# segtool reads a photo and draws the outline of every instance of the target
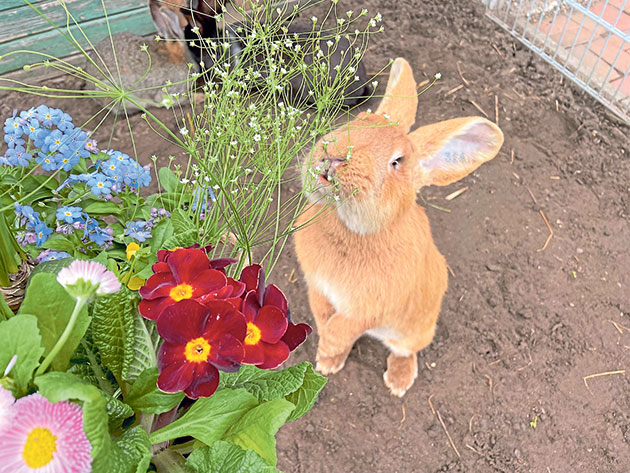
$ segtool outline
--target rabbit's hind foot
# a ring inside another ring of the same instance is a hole
[[[413,384],[418,374],[417,358],[417,354],[415,353],[405,357],[391,353],[388,358],[387,363],[387,370],[383,376],[386,385],[390,390],[391,394],[401,398]]]

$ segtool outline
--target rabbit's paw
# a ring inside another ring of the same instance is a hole
[[[344,367],[347,357],[348,353],[343,353],[339,355],[333,356],[325,356],[318,352],[316,359],[317,360],[316,369],[319,372],[324,375],[334,374],[340,371]]]
[[[401,357],[392,353],[389,356],[387,362],[388,367],[383,376],[386,385],[390,390],[391,394],[401,398],[413,384],[417,376],[417,359],[415,353],[407,357]]]

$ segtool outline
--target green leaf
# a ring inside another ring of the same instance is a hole
[[[109,430],[112,431],[120,428],[124,420],[134,415],[134,411],[131,406],[111,396],[103,391],[101,391],[107,402],[106,407],[108,418],[108,422]]]
[[[56,275],[48,273],[39,273],[32,278],[26,292],[26,297],[19,311],[20,314],[34,314],[37,318],[41,336],[46,355],[50,352],[63,332],[69,320],[75,305],[75,301],[56,280]],[[90,319],[86,305],[80,311],[73,329],[67,341],[52,362],[51,366],[54,370],[65,371],[68,366],[71,357],[85,333],[90,323]]]
[[[58,233],[54,233],[43,243],[42,248],[46,249],[50,249],[58,251],[64,251],[70,254],[73,254],[75,247],[75,243],[70,240],[69,238],[64,235]]]
[[[65,372],[54,371],[35,378],[35,383],[39,388],[39,392],[51,402],[54,403],[66,400],[78,400],[83,401],[83,428],[92,447],[91,455],[95,462],[103,455],[107,455],[111,449],[111,441],[108,430],[108,419],[106,409],[107,402],[99,389],[92,385],[86,383],[76,376]]]
[[[252,365],[243,365],[238,372],[230,373],[222,373],[221,375],[219,387],[236,388],[242,388],[256,396],[259,402],[282,398],[296,391],[302,386],[309,362],[303,362],[299,364],[279,371],[263,370]]]
[[[70,257],[71,258],[63,258],[63,259],[44,262],[37,264],[33,269],[30,276],[31,280],[36,274],[45,273],[58,274],[59,271],[65,267],[69,266],[75,259]]]
[[[166,219],[159,223],[157,226],[152,229],[151,248],[152,253],[157,253],[158,250],[162,249],[165,241],[172,237],[174,233],[174,229],[173,224],[170,219]]]
[[[152,454],[147,432],[141,426],[137,426],[125,432],[120,438],[114,440],[107,455],[104,455],[95,460],[92,466],[93,473],[146,473],[150,463]]]
[[[210,397],[198,399],[184,415],[170,424],[150,435],[151,444],[155,444],[185,436],[192,436],[208,445],[221,438],[229,427],[236,422],[247,412],[257,405],[255,397],[243,390],[224,389],[215,393]]]
[[[123,370],[127,371],[133,360],[134,352],[134,317],[139,317],[131,298],[131,293],[126,287],[122,286],[120,292],[96,299],[92,313],[92,326],[91,330],[94,343],[99,351],[102,362],[113,374],[121,384]]]
[[[126,381],[134,381],[144,370],[157,366],[156,349],[156,344],[159,337],[157,333],[156,326],[154,322],[144,320],[141,316],[137,315],[133,317],[134,329],[134,335],[133,354],[131,358],[131,362],[127,365],[123,365],[122,377]]]
[[[186,465],[187,473],[275,473],[278,471],[274,467],[269,465],[253,450],[244,450],[237,445],[223,441],[216,441],[209,447],[202,447],[195,450],[189,455]]]
[[[285,399],[276,399],[264,403],[252,409],[230,427],[222,438],[238,445],[245,449],[250,449],[256,452],[269,464],[275,466],[277,461],[276,454],[276,444],[275,435],[296,406]]]
[[[172,193],[176,192],[177,188],[179,184],[179,180],[173,171],[166,167],[161,167],[158,172],[158,176],[160,184],[166,192]]]
[[[39,361],[44,352],[36,317],[28,314],[22,314],[0,323],[0,374],[4,372],[13,355],[17,355],[16,363],[9,375],[14,381],[12,392],[18,397],[26,394],[34,372],[39,365]]]
[[[295,420],[301,417],[309,411],[313,406],[319,394],[327,382],[327,378],[314,371],[312,365],[308,363],[302,386],[296,391],[286,396],[286,399],[295,405],[295,409],[291,414],[287,420],[287,422]]]
[[[173,236],[165,241],[162,246],[163,248],[170,249],[180,247],[187,247],[193,245],[197,240],[199,236],[199,231],[193,228],[185,231],[181,233],[177,233]]]
[[[149,368],[142,372],[134,382],[124,400],[134,409],[143,412],[153,414],[158,414],[169,411],[179,404],[184,397],[183,393],[170,394],[162,392],[158,389],[156,384],[159,373],[157,368]]]
[[[106,215],[119,214],[123,211],[119,204],[109,201],[94,201],[82,209],[90,215]]]
[[[152,269],[152,265],[157,262],[157,258],[155,254],[151,254],[147,259],[146,263],[144,258],[141,260],[142,264],[145,264],[144,268],[136,273],[135,276],[145,280],[152,276],[154,274]],[[139,265],[137,262],[137,268]]]
[[[186,214],[179,209],[177,209],[172,212],[171,216],[171,220],[176,233],[178,234],[190,230],[193,225],[190,219]]]

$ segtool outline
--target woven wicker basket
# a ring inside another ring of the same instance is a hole
[[[27,260],[23,261],[17,273],[11,274],[10,279],[13,285],[6,287],[0,287],[0,293],[12,310],[17,310],[23,301],[25,296],[26,286],[30,275],[36,263],[30,258]]]

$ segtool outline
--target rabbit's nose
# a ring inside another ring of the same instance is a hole
[[[323,164],[331,169],[334,169],[341,164],[347,161],[346,158],[338,157],[325,156],[322,160],[322,164]]]

